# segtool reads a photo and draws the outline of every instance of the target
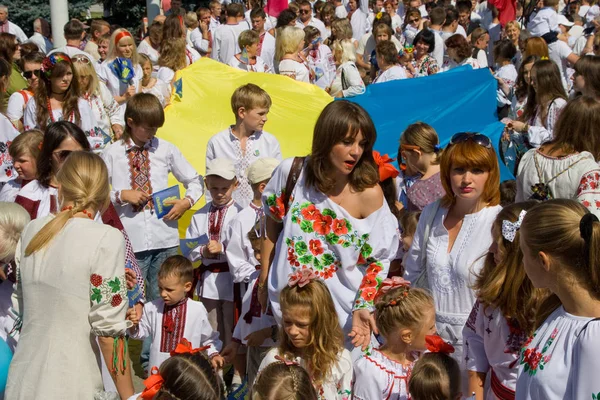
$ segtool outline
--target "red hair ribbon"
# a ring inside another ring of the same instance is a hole
[[[164,380],[160,374],[158,369],[155,365],[151,370],[150,375],[144,382],[145,388],[140,397],[144,400],[152,400],[156,394],[161,390]]]
[[[183,17],[180,15],[176,17],[178,18],[178,19],[182,28],[186,27],[185,26]]]
[[[122,38],[128,37],[132,38],[132,36],[127,30],[123,30],[125,31],[122,31],[115,36],[115,40],[114,44],[116,47]]]
[[[450,354],[454,353],[455,349],[451,344],[444,341],[440,336],[436,335],[427,335],[425,336],[427,348],[431,353],[437,353]]]
[[[375,302],[379,297],[385,295],[389,291],[395,288],[402,287],[410,287],[410,282],[402,278],[403,277],[393,276],[395,277],[384,279],[374,299]]]
[[[379,177],[380,182],[382,182],[389,178],[394,178],[399,175],[399,171],[391,164],[396,159],[391,159],[387,154],[381,155],[378,151],[373,151],[373,157],[375,162],[378,167],[379,173]]]
[[[287,366],[291,366],[295,365],[299,366],[299,365],[296,361],[287,359],[278,355],[277,354],[274,358],[279,361],[283,363]]]
[[[193,354],[204,351],[210,348],[210,346],[206,346],[198,348],[193,348],[191,344],[187,339],[183,338],[173,351],[170,352],[170,355],[173,356],[179,354],[184,354],[188,353]]]

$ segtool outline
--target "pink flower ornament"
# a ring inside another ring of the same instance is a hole
[[[384,295],[389,291],[395,288],[402,287],[410,287],[410,282],[406,280],[401,277],[397,276],[383,280],[376,296],[375,300],[380,297]]]
[[[311,269],[307,268],[303,268],[289,275],[288,286],[292,287],[297,285],[302,288],[306,285],[311,281],[319,278],[318,274]]]

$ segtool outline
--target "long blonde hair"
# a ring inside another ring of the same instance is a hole
[[[81,95],[96,95],[100,96],[99,84],[99,80],[95,69],[91,60],[89,63],[75,62],[73,64],[74,69],[78,78],[86,76],[90,77],[89,85],[88,88],[79,87]],[[81,57],[86,57],[84,56],[78,56]]]
[[[49,244],[62,229],[73,215],[86,209],[93,213],[104,210],[108,206],[110,199],[109,195],[110,191],[107,168],[100,156],[87,152],[78,151],[70,154],[56,175],[56,179],[59,186],[59,200],[61,204],[68,202],[73,204],[72,209],[61,211],[35,235],[25,250],[26,257],[42,249]]]
[[[334,304],[327,286],[320,280],[313,280],[302,287],[297,285],[292,287],[286,286],[282,291],[280,297],[281,312],[286,312],[292,307],[302,307],[308,309],[311,316],[308,345],[304,348],[303,358],[306,363],[307,369],[316,386],[322,384],[331,373],[332,368],[339,361],[339,356],[343,349],[344,337],[339,324]],[[298,357],[297,350],[282,328],[280,338],[279,352],[283,357]]]

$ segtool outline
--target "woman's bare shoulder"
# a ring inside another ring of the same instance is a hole
[[[383,205],[384,197],[381,187],[377,184],[372,187],[366,188],[361,192],[358,193],[358,196],[361,202],[362,215],[366,217],[367,216],[376,211]]]

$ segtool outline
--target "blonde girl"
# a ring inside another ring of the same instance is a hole
[[[125,399],[134,394],[127,352],[124,343],[126,330],[132,323],[125,319],[128,305],[125,281],[125,243],[122,233],[111,227],[93,222],[93,216],[104,211],[110,203],[110,190],[106,165],[99,156],[86,152],[74,152],[69,155],[56,176],[60,209],[56,216],[48,216],[33,221],[23,231],[21,245],[17,247],[17,281],[13,306],[22,323],[21,334],[8,377],[6,397],[15,400],[44,397],[48,399],[91,398],[103,388],[99,358],[101,352],[105,360],[113,360],[109,365],[119,396]],[[67,342],[64,326],[69,326]],[[65,370],[64,365],[78,365]]]
[[[0,191],[0,201],[9,202],[13,202],[21,188],[37,177],[37,158],[40,154],[40,150],[43,137],[43,133],[38,130],[31,130],[18,135],[13,141],[9,149],[9,154],[13,161],[13,166],[17,174],[16,176],[5,184]]]
[[[317,400],[318,396],[312,384],[310,376],[304,368],[300,367],[297,363],[281,358],[279,361],[269,364],[257,378],[253,385],[250,398],[254,400],[280,399],[291,400]]]
[[[282,315],[282,323],[279,346],[270,350],[265,356],[259,368],[259,373],[269,365],[281,358],[295,362],[307,370],[320,399],[330,400],[344,398],[349,398],[351,391],[352,369],[352,363],[349,351],[343,348],[344,338],[338,320],[334,304],[327,286],[321,281],[315,273],[308,269],[302,269],[290,275],[288,285],[282,291],[280,295],[280,303]]]
[[[576,200],[555,199],[539,204],[527,212],[521,227],[520,246],[523,253],[524,268],[534,287],[547,289],[554,294],[539,308],[537,318],[539,327],[523,346],[519,360],[519,372],[516,387],[516,400],[550,399],[573,399],[592,398],[600,392],[600,381],[597,374],[600,368],[600,273],[600,221]]]
[[[507,205],[497,216],[492,227],[493,242],[483,268],[477,276],[474,287],[477,293],[477,300],[463,331],[463,340],[465,344],[465,357],[469,378],[469,393],[475,393],[477,400],[514,397],[518,366],[519,351],[527,338],[533,333],[535,314],[541,303],[547,296],[545,290],[535,288],[523,269],[523,255],[519,247],[519,228],[527,211],[538,203],[531,201]],[[484,385],[487,373],[491,375],[491,387],[484,397]]]
[[[440,160],[442,152],[439,142],[439,138],[434,128],[427,124],[422,122],[417,122],[408,126],[401,136],[399,153],[403,162],[413,171],[418,172],[420,176],[406,191],[408,202],[407,211],[420,211],[428,205],[443,197],[445,192],[441,182],[440,173]]]
[[[290,77],[295,80],[308,83],[312,83],[314,79],[314,75],[307,62],[301,54],[304,47],[304,41],[305,35],[303,30],[299,28],[291,26],[287,26],[281,30],[276,39],[276,46],[275,63],[277,67],[278,74]]]
[[[152,76],[153,72],[153,67],[151,59],[145,54],[139,53],[140,66],[142,67],[143,75],[140,81],[141,93],[150,93],[156,97],[164,108],[169,103],[171,92],[170,86],[164,82],[159,80],[155,77]]]
[[[402,399],[408,397],[408,381],[414,364],[420,353],[426,349],[426,341],[425,336],[435,334],[435,309],[433,297],[426,291],[422,289],[410,288],[410,284],[399,276],[391,279],[384,280],[375,298],[377,327],[381,336],[385,339],[385,344],[378,349],[373,349],[370,355],[363,355],[356,363],[354,369],[354,377],[353,398],[359,400],[382,399]]]
[[[92,60],[82,54],[72,56],[73,66],[79,80],[79,86],[81,95],[88,103],[95,118],[103,140],[96,143],[96,147],[91,150],[100,151],[111,141],[113,136],[117,139],[122,135],[124,123],[121,115],[119,106],[104,83],[99,81]]]

